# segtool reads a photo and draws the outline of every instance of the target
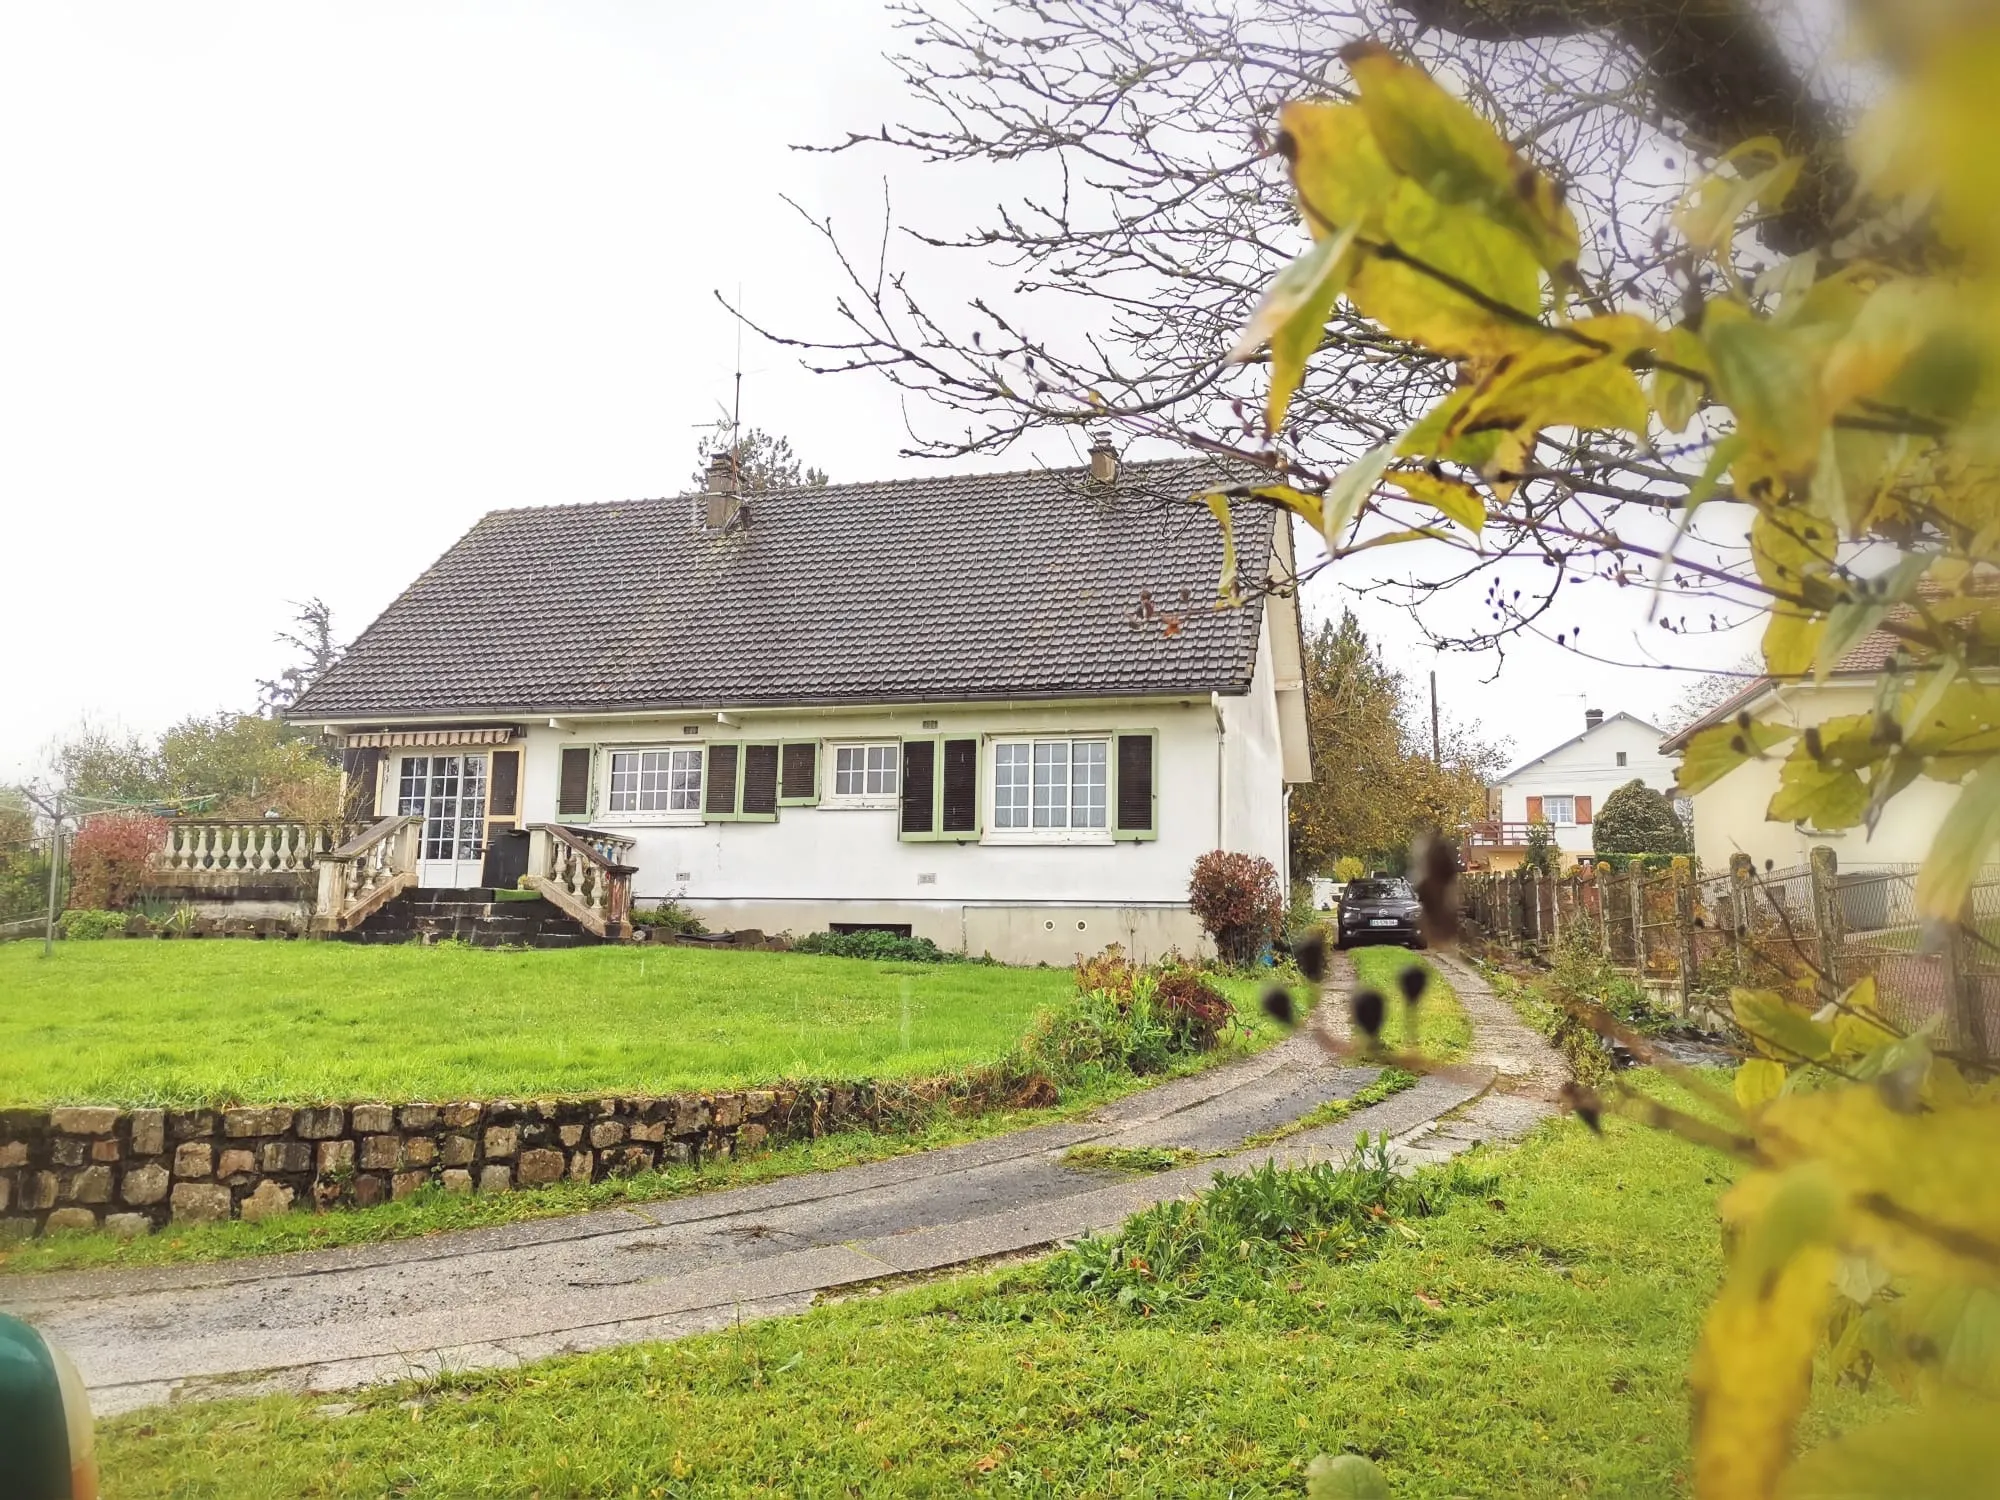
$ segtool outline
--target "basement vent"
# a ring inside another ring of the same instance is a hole
[[[676,884],[685,885],[692,881],[692,872],[676,872],[675,877]]]

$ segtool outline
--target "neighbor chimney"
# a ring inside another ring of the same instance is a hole
[[[1586,731],[1600,727],[1604,719],[1604,710],[1592,708],[1585,711]]]
[[[1088,451],[1091,479],[1102,485],[1110,485],[1117,479],[1119,470],[1119,455],[1108,434],[1101,432],[1095,435]]]
[[[718,532],[725,530],[736,520],[740,504],[739,484],[734,453],[729,450],[718,450],[709,460],[706,477],[704,521],[708,530]]]

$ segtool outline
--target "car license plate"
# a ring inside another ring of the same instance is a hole
[[[1374,927],[1392,927],[1398,925],[1396,919],[1388,918],[1371,919],[1369,926]]]

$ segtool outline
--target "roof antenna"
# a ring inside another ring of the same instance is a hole
[[[732,432],[731,461],[736,490],[740,496],[743,489],[740,416],[743,377],[742,362],[742,340],[743,318],[741,310],[743,303],[742,286],[739,281],[736,306],[734,310],[737,324],[734,384],[734,406],[731,422]]]

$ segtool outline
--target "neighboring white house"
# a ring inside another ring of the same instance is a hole
[[[1593,814],[1611,792],[1635,778],[1661,792],[1672,792],[1676,763],[1660,752],[1661,730],[1625,711],[1609,715],[1593,708],[1585,712],[1582,732],[1514,768],[1489,789],[1489,821],[1468,830],[1468,859],[1473,865],[1495,870],[1516,868],[1525,854],[1529,825],[1548,824],[1558,848],[1570,858],[1591,853]]]
[[[545,844],[585,828],[627,865],[636,903],[679,897],[714,927],[801,933],[840,925],[887,926],[1014,962],[1064,962],[1115,940],[1142,954],[1202,943],[1186,902],[1191,865],[1216,847],[1262,855],[1286,870],[1288,784],[1310,780],[1297,601],[1281,591],[1232,611],[1212,608],[1223,543],[1205,507],[1187,502],[1216,476],[1193,463],[1114,465],[1103,452],[1098,472],[1044,470],[734,495],[724,469],[698,497],[490,513],[382,614],[291,714],[344,740],[351,815],[420,817],[414,885],[435,889],[513,885],[527,870],[531,827]],[[1242,575],[1291,574],[1290,526],[1260,509],[1237,529]]]

